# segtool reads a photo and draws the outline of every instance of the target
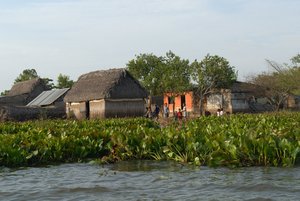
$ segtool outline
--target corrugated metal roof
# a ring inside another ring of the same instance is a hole
[[[54,102],[60,97],[66,93],[69,89],[70,88],[65,88],[63,89],[55,89],[47,91],[42,92],[42,93],[29,103],[28,102],[27,106],[44,106],[52,104]]]

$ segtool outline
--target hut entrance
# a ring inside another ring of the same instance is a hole
[[[86,113],[86,119],[89,119],[90,115],[90,103],[88,100],[86,103],[85,101],[86,111],[85,109]]]
[[[186,100],[185,95],[181,95],[181,107],[182,109],[185,104],[186,106]]]

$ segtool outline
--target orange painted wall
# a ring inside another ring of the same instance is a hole
[[[189,112],[193,111],[193,93],[191,92],[186,92],[183,94],[185,97],[185,102],[188,113]],[[173,104],[169,102],[170,93],[166,93],[165,95],[164,93],[164,104],[167,103],[169,108],[170,112],[173,112]],[[176,98],[175,96],[175,110],[178,111],[178,109],[182,109],[182,107],[181,96],[177,96]]]

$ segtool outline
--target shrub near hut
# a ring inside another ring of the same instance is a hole
[[[171,160],[198,165],[239,167],[244,166],[292,166],[300,162],[300,113],[278,113],[274,114],[246,115],[234,115],[218,117],[210,116],[191,120],[182,125],[175,123],[161,128],[156,122],[143,118],[81,121],[59,120],[35,121],[19,123],[8,122],[0,124],[0,166],[27,166],[56,163],[85,161],[91,159],[98,159],[102,162],[112,162],[120,160],[142,159]]]

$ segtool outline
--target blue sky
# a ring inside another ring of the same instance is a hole
[[[150,0],[27,0],[16,0],[4,1],[0,0],[0,74],[1,80],[0,91],[11,88],[14,80],[24,69],[34,68],[41,77],[48,77],[55,80],[60,73],[68,75],[75,81],[83,73],[97,70],[121,67],[125,67],[127,62],[140,53],[152,53],[156,55],[163,55],[170,50],[179,56],[192,61],[196,59],[201,60],[207,54],[223,56],[238,70],[240,80],[244,80],[246,76],[269,70],[265,58],[281,63],[288,62],[290,58],[299,53],[300,37],[300,14],[299,10],[300,1],[296,0]]]

